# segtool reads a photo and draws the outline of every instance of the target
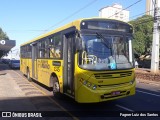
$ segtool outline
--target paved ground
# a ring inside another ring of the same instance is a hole
[[[7,70],[4,71],[0,73],[4,73],[0,75],[0,111],[8,111],[8,110],[12,111],[17,110],[15,111],[20,111],[24,110],[25,111],[29,111],[31,110],[36,111],[36,109],[33,105],[29,100],[30,99],[26,99],[27,96],[24,93],[19,87],[15,80],[16,78],[17,80],[16,76],[11,76],[11,74],[9,74]]]
[[[21,119],[21,117],[18,117],[14,118],[13,116],[19,115],[17,114],[13,114],[13,112],[15,112],[19,113],[27,111],[32,113],[33,112],[37,113],[37,115],[40,116],[41,111],[63,111],[60,107],[50,100],[49,101],[48,97],[43,94],[43,92],[42,92],[35,87],[29,82],[21,76],[17,74],[12,70],[10,70],[8,66],[4,64],[0,63],[0,117],[5,115],[7,114],[3,112],[11,112],[12,116],[12,118],[8,117],[6,117],[0,118],[0,120]],[[64,119],[73,119],[70,117],[56,117],[55,115],[55,118],[48,118],[42,117],[44,118],[38,117],[38,120],[40,119],[41,120]],[[25,118],[27,120],[34,119],[36,118]],[[22,115],[27,115],[28,117],[28,114],[24,114]]]
[[[62,117],[42,118],[38,118],[38,120],[48,120],[57,119],[55,120],[64,119],[73,119],[78,117],[78,119],[87,120],[98,120],[96,119],[105,120],[109,120],[107,119],[115,120],[123,118],[124,117],[118,118],[101,117],[101,112],[104,113],[125,112],[123,113],[137,112],[141,112],[145,114],[145,112],[152,113],[159,113],[160,109],[159,99],[160,97],[160,83],[150,82],[147,85],[145,81],[143,83],[141,80],[137,80],[136,95],[129,97],[113,101],[103,102],[105,103],[89,104],[79,104],[77,103],[72,99],[66,96],[61,97],[64,99],[59,99],[49,95],[42,93],[44,92],[37,89],[37,88],[33,86],[33,82],[29,82],[20,74],[18,74],[18,71],[14,71],[9,69],[8,66],[0,63],[0,112],[7,111],[20,111],[18,112],[25,111],[36,111],[34,112],[43,111],[66,111],[66,113],[72,114],[72,117],[66,117],[60,116]],[[146,119],[143,117],[135,117],[135,119],[142,120],[140,119],[148,120],[152,119],[157,120],[159,120],[159,117],[147,117]],[[99,117],[82,117],[88,114],[86,113],[91,113],[97,116]],[[10,120],[14,119],[15,120],[20,119],[22,118],[0,118],[0,120]],[[27,120],[32,120],[31,118],[24,118]],[[56,112],[51,113],[56,115]],[[54,103],[58,103],[60,105],[58,105]],[[134,117],[131,117],[131,119],[134,119]],[[51,102],[54,101],[56,102]],[[0,115],[2,114],[1,112]]]
[[[136,72],[135,70],[136,74],[136,78],[143,81],[144,83],[144,79],[147,83],[150,82],[155,82],[160,83],[160,71],[156,73],[153,73],[149,70],[151,69],[141,68],[136,68]]]

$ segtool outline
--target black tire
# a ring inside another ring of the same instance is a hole
[[[60,86],[58,80],[56,76],[51,76],[51,80],[53,83],[53,94],[55,97],[59,97],[60,95]]]
[[[30,76],[30,72],[28,68],[27,71],[27,75],[26,75],[29,82],[33,81],[32,80]]]

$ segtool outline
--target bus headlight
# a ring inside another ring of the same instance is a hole
[[[87,83],[86,79],[83,83],[85,86]]]
[[[91,88],[94,90],[98,87],[95,85]]]
[[[88,83],[87,86],[89,87],[93,84],[90,83]]]
[[[93,84],[86,80],[80,79],[80,82],[84,83],[82,84],[88,87],[93,90],[96,90],[97,89],[97,85]]]

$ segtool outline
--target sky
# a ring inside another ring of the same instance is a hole
[[[121,4],[124,9],[140,0],[0,0],[0,27],[7,35],[11,40],[16,40],[16,47],[13,48],[13,50],[19,49],[20,45],[21,44],[34,38],[39,36],[45,32],[45,30],[50,31],[66,24],[80,18],[98,17],[100,9],[106,6],[110,6],[116,3]],[[145,12],[146,0],[141,0],[141,1],[131,7],[130,6],[127,10],[131,11],[130,12],[130,19],[136,19],[137,15],[138,15]]]

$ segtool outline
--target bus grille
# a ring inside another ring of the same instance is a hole
[[[95,78],[98,79],[107,79],[116,78],[120,78],[130,76],[132,75],[132,71],[127,71],[125,72],[120,72],[106,73],[98,73],[94,74]]]

